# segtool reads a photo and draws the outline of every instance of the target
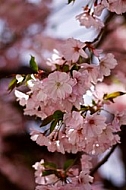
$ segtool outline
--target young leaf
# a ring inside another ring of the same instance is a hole
[[[57,169],[57,167],[55,163],[51,162],[44,162],[42,165],[47,169]]]
[[[68,65],[64,65],[63,67],[63,71],[66,72],[70,71],[69,70],[69,66]]]
[[[50,123],[53,119],[53,115],[51,115],[47,117],[43,120],[41,125],[39,126],[41,127],[45,126]]]
[[[35,57],[31,56],[30,62],[30,66],[31,68],[34,72],[38,72],[38,66],[35,60]]]
[[[64,113],[62,111],[58,110],[56,110],[53,115],[53,119],[59,120],[58,121],[63,119],[63,115]]]
[[[67,160],[64,164],[63,168],[65,171],[72,167],[75,162],[75,159],[71,159]]]
[[[74,70],[78,71],[80,68],[80,66],[76,65],[75,65],[71,68],[70,72],[71,76],[73,76],[73,72]]]
[[[47,176],[53,174],[55,174],[55,170],[45,170],[42,172],[42,176]]]
[[[24,82],[26,85],[28,81],[32,79],[31,74],[29,74],[25,76],[24,78]]]
[[[109,94],[104,94],[103,99],[106,100],[111,100],[109,101],[113,102],[115,101],[113,99],[119,96],[126,94],[126,92],[116,91],[118,92],[114,92]]]
[[[13,78],[10,82],[8,88],[8,90],[12,91],[16,86],[17,85],[17,81],[16,78]]]
[[[50,127],[50,133],[54,130],[57,123],[57,120],[53,120]]]

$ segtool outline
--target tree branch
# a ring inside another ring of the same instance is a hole
[[[94,168],[93,167],[90,173],[91,176],[93,176],[96,171],[106,162],[107,162],[109,158],[114,151],[118,145],[119,144],[114,145],[106,156],[99,162],[98,163]]]

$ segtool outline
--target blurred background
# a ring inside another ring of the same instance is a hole
[[[34,171],[31,166],[42,158],[49,160],[51,155],[52,161],[56,161],[60,158],[61,162],[66,158],[58,153],[49,153],[45,147],[41,147],[30,140],[29,132],[29,128],[37,125],[32,117],[23,116],[23,111],[22,109],[15,100],[13,90],[11,93],[7,90],[10,81],[15,73],[26,74],[31,73],[29,66],[30,55],[35,56],[37,62],[40,68],[46,71],[49,69],[46,63],[46,59],[51,56],[53,49],[56,49],[66,38],[73,37],[85,41],[91,41],[96,38],[99,32],[93,28],[87,29],[79,25],[75,18],[76,15],[82,12],[82,8],[89,0],[84,1],[76,0],[75,4],[71,4],[67,5],[67,0],[8,0],[1,0],[0,3],[0,190],[32,190],[35,188],[34,177]],[[113,53],[118,61],[119,65],[113,70],[112,75],[117,76],[120,80],[122,86],[125,87],[126,83],[125,76],[126,78],[126,13],[118,17],[116,14],[105,11],[104,12],[101,18],[106,22],[106,26],[101,34],[100,40],[96,43],[96,47],[103,49],[106,53],[111,52]],[[126,190],[126,130],[125,126],[122,126],[121,143],[114,152],[109,160],[95,175],[95,185],[96,190],[101,189],[122,190]],[[114,108],[120,111],[126,108],[126,100],[122,98],[117,100]],[[116,90],[118,85],[113,86],[109,77],[104,80],[103,85],[106,85],[106,88],[110,90]],[[67,155],[71,157],[75,155]]]

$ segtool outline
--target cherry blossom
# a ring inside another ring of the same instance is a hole
[[[106,128],[106,130],[105,128],[100,136],[98,136],[98,138],[97,143],[95,147],[95,153],[99,153],[98,154],[103,152],[107,150],[108,148],[109,150],[109,147],[114,145],[115,144],[120,143],[120,136],[119,138],[118,134],[113,134],[116,132],[115,125],[114,127],[110,124],[108,124]]]
[[[94,15],[99,16],[100,16],[105,7],[106,6],[102,3],[99,3],[98,5],[94,7]],[[102,2],[103,2],[103,1],[102,0]]]
[[[46,80],[45,78],[44,84],[45,92],[50,95],[51,98],[55,100],[58,99],[64,99],[69,96],[68,95],[72,93],[72,87],[75,83],[75,81],[73,81],[67,73],[63,72],[55,71],[55,72],[50,74]]]
[[[68,113],[64,114],[64,116],[63,120],[66,126],[74,128],[76,128],[80,125],[83,124],[84,120],[83,122],[83,117],[81,116],[79,112],[73,111],[72,113]]]
[[[82,74],[84,70],[85,73],[85,69],[88,73],[88,77],[90,82],[89,88],[91,84],[92,83],[97,83],[99,75],[99,71],[100,73],[99,69],[100,69],[98,65],[94,64],[90,64],[84,63],[83,62],[82,67],[80,71]]]
[[[65,61],[62,57],[62,55],[60,55],[59,50],[58,52],[55,48],[53,51],[52,57],[47,59],[47,60],[46,64],[50,66],[52,70],[55,70],[56,69],[56,65],[62,65],[66,62]]]
[[[124,125],[125,125],[126,121],[126,110],[122,111],[124,112],[116,112],[114,116],[115,116],[112,123],[113,123],[113,127],[115,127],[116,131],[119,131],[119,126]],[[117,128],[117,126],[118,126],[118,127]]]
[[[103,0],[102,4],[105,5],[106,8],[112,12],[116,12],[117,14],[121,14],[125,12],[126,12],[126,4],[125,0]]]
[[[21,92],[17,90],[15,90],[15,96],[18,98],[16,99],[20,101],[20,105],[24,106],[25,104],[26,106],[27,101],[29,97],[29,96],[24,93]]]
[[[90,182],[93,182],[93,177],[89,176],[89,174],[85,173],[82,170],[78,176],[78,170],[74,169],[69,169],[66,174],[64,172],[62,169],[57,169],[53,168],[51,169],[55,169],[55,171],[59,176],[61,175],[66,175],[65,183],[67,184],[65,186],[62,180],[61,182],[62,178],[58,180],[58,177],[54,174],[50,174],[46,176],[43,175],[44,169],[46,166],[46,164],[44,168],[44,162],[42,159],[40,162],[36,162],[33,166],[35,169],[36,170],[35,175],[37,183],[41,185],[36,187],[36,190],[42,188],[42,187],[46,189],[46,188],[52,190],[56,188],[60,190],[65,189],[70,189],[74,187],[75,190],[84,189],[86,190],[91,188]],[[47,170],[48,172],[48,167]]]
[[[106,128],[106,122],[105,124],[106,119],[105,116],[99,115],[96,113],[95,113],[91,115],[87,115],[85,119],[85,130],[87,135],[85,136],[89,137],[92,137],[98,135],[100,135],[105,128]]]
[[[89,175],[82,171],[81,170],[79,177],[78,175],[77,182],[79,182],[75,185],[75,189],[78,190],[91,190],[92,189],[91,184],[93,181],[93,177],[89,176]]]
[[[67,132],[67,135],[69,143],[75,146],[76,146],[78,151],[84,149],[85,147],[85,137],[82,127],[79,128],[78,126],[78,129],[69,129],[65,132]]]
[[[85,58],[88,58],[88,56],[83,49],[83,48],[87,45],[79,40],[71,38],[69,38],[66,43],[62,46],[62,52],[66,60],[69,61],[76,62],[78,60],[79,56],[81,56]]]
[[[106,56],[100,59],[100,77],[102,77],[102,75],[107,76],[111,75],[110,74],[110,69],[113,69],[117,64],[117,62],[113,55],[114,54],[108,53]]]
[[[81,26],[85,26],[86,28],[95,27],[96,29],[100,29],[104,27],[104,25],[102,21],[98,18],[89,14],[88,12],[83,12],[85,13],[82,13],[76,16],[76,19],[79,20]]]
[[[31,134],[30,132],[31,136],[31,138],[33,141],[37,141],[35,142],[41,146],[46,145],[44,146],[48,146],[49,145],[49,141],[47,137],[46,137],[39,131],[35,130],[31,130]]]
[[[81,158],[81,166],[82,170],[86,172],[86,173],[90,173],[90,169],[92,168],[92,164],[91,161],[92,159],[89,155],[83,154]]]
[[[73,93],[77,95],[81,95],[81,96],[85,93],[87,93],[85,92],[89,89],[90,85],[90,81],[89,76],[87,71],[80,72],[82,71],[80,70],[78,71],[73,71],[73,78],[76,79],[77,82],[75,86],[74,84],[73,91]]]
[[[42,176],[41,178],[42,174],[42,171],[44,171],[44,167],[42,165],[44,162],[44,160],[39,161],[41,162],[36,162],[33,166],[33,168],[37,171],[35,173],[36,179],[36,183],[41,184],[42,184]]]

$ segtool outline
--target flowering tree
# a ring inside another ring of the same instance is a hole
[[[24,114],[37,117],[41,121],[39,129],[31,129],[31,139],[41,146],[46,146],[49,152],[59,152],[63,154],[72,153],[78,156],[74,159],[67,159],[60,168],[56,163],[46,162],[43,158],[40,162],[36,162],[33,166],[35,170],[35,180],[37,184],[36,190],[70,190],[74,188],[76,190],[86,190],[95,189],[93,182],[93,177],[95,172],[107,159],[115,148],[120,142],[121,126],[126,125],[126,110],[124,109],[120,111],[114,106],[116,103],[116,98],[124,96],[126,93],[124,88],[112,91],[108,90],[101,92],[100,85],[109,77],[108,82],[111,83],[119,78],[122,85],[125,84],[125,75],[120,72],[113,73],[110,71],[119,65],[111,51],[110,53],[97,48],[99,42],[107,25],[107,19],[104,23],[100,17],[102,13],[106,9],[117,14],[123,14],[126,10],[126,2],[122,0],[93,0],[88,2],[84,8],[82,13],[76,16],[81,25],[87,28],[93,27],[97,29],[97,37],[91,42],[87,41],[83,42],[74,38],[70,38],[63,42],[58,49],[54,51],[52,58],[48,59],[46,63],[50,66],[50,70],[46,72],[38,68],[35,57],[31,56],[30,62],[30,66],[34,74],[22,75],[17,74],[11,82],[9,86],[9,90],[21,86],[26,86],[24,91],[16,89],[15,94],[19,103],[24,109]],[[97,165],[95,167],[92,162],[95,155],[100,155],[110,148],[109,154]],[[73,2],[76,0],[69,0],[68,4]],[[107,49],[103,43],[103,50]]]

